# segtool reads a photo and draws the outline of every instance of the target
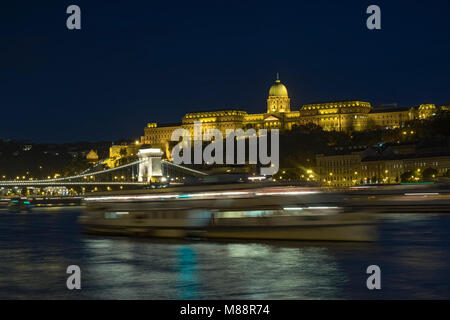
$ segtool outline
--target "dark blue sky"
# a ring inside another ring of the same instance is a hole
[[[189,1],[18,1],[4,0],[0,6],[0,93],[1,105],[0,138],[25,139],[42,142],[90,141],[140,137],[147,122],[178,122],[185,113],[196,111],[236,108],[254,113],[265,111],[267,94],[277,71],[288,89],[293,110],[308,102],[359,98],[374,104],[396,102],[401,106],[416,105],[426,102],[441,104],[450,102],[450,23],[450,1],[330,1],[209,1],[205,2]],[[80,5],[82,13],[82,31],[69,31],[66,27],[66,7],[72,4]],[[371,31],[366,28],[366,7],[371,4],[379,4],[382,15],[382,30]]]

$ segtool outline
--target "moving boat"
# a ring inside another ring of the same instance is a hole
[[[86,211],[80,216],[79,221],[86,231],[93,233],[117,235],[134,235],[154,237],[177,238],[190,237],[220,239],[320,240],[331,241],[375,241],[375,222],[371,215],[351,211],[341,205],[341,198],[338,193],[324,191],[318,188],[301,186],[246,183],[241,184],[201,186],[158,189],[151,192],[147,190],[136,191],[131,193],[105,194],[85,198]]]
[[[31,203],[28,199],[16,198],[12,198],[8,204],[8,212],[15,213],[26,212],[30,212],[33,205]]]

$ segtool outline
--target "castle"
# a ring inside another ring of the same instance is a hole
[[[424,119],[436,114],[439,108],[449,108],[445,106],[437,108],[434,104],[423,104],[417,107],[373,108],[369,102],[357,100],[337,101],[307,104],[295,109],[291,110],[290,100],[286,86],[281,82],[277,74],[276,82],[270,87],[267,102],[267,108],[265,113],[250,114],[241,110],[224,110],[189,113],[183,117],[181,123],[169,124],[148,123],[141,138],[140,144],[149,144],[154,147],[159,147],[169,156],[170,152],[169,147],[172,133],[175,129],[182,128],[188,130],[192,135],[195,122],[200,121],[202,125],[202,130],[219,129],[225,137],[226,129],[272,129],[289,130],[296,126],[311,123],[321,126],[325,130],[329,131],[333,130],[340,131],[362,131],[373,127],[396,128],[402,127],[406,121],[417,119]]]

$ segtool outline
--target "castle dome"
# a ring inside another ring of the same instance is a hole
[[[93,150],[89,150],[91,151],[86,155],[86,160],[89,162],[97,162],[99,159],[97,152]]]
[[[288,97],[288,95],[287,88],[280,82],[279,77],[277,72],[277,78],[274,85],[271,86],[269,92],[269,97]]]

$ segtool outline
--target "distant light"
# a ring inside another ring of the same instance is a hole
[[[406,193],[403,195],[408,196],[418,196],[433,195],[439,195],[439,193]]]

